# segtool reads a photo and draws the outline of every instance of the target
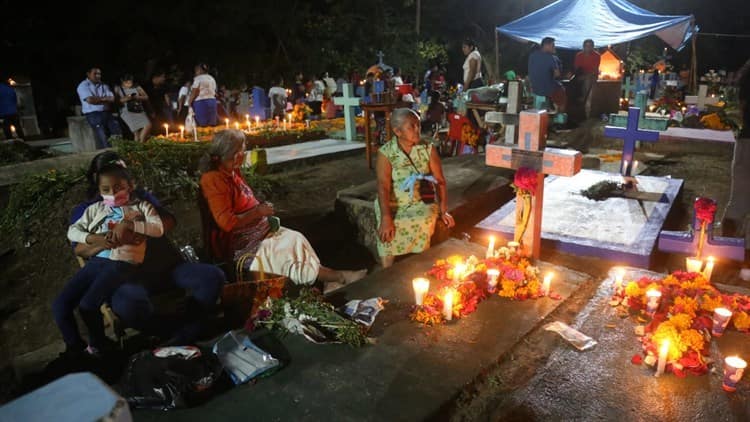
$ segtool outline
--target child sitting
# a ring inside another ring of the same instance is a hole
[[[73,242],[94,245],[99,251],[66,284],[52,305],[53,315],[66,344],[66,353],[75,355],[85,350],[89,354],[96,355],[109,345],[105,335],[100,307],[120,285],[127,281],[144,260],[146,243],[141,236],[161,237],[164,231],[161,219],[153,206],[148,202],[137,199],[132,194],[134,188],[132,178],[122,161],[117,160],[102,168],[96,181],[103,199],[88,206],[81,218],[68,228],[68,239]],[[73,312],[77,306],[81,317],[88,329],[89,337],[88,347],[80,337]]]

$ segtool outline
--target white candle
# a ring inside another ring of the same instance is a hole
[[[239,122],[235,122],[235,129],[238,130],[240,129],[240,126]]]
[[[225,128],[228,129],[229,129],[229,119],[227,118],[225,118]]]
[[[255,122],[256,128],[259,128],[260,127],[259,120],[259,116],[255,116]]]
[[[712,272],[714,268],[715,263],[715,259],[713,257],[709,257],[705,266],[703,273],[704,278],[708,281],[710,282],[712,276]]]
[[[542,286],[542,295],[547,296],[550,294],[551,281],[553,276],[553,273],[547,273],[544,278]]]
[[[424,297],[429,288],[430,283],[428,279],[419,277],[421,278],[416,278],[412,281],[415,297],[415,301],[417,306],[422,306]]]
[[[310,126],[310,121],[309,119],[305,121],[306,125],[306,129],[307,127],[309,130]]]
[[[488,291],[493,292],[497,289],[496,288],[498,281],[500,273],[498,269],[489,269],[487,270],[488,282]]]
[[[627,171],[628,165],[629,164],[628,160],[624,160],[622,164],[623,168],[622,169],[622,175],[627,175]]]
[[[14,125],[10,125],[11,138],[13,139],[17,138],[17,134],[16,129]]]
[[[165,137],[168,137],[169,135],[169,125],[165,123],[163,126],[164,126],[165,130]]]
[[[697,257],[689,257],[687,258],[686,259],[686,268],[687,272],[700,273],[702,269],[703,265],[703,260]]]
[[[460,263],[455,264],[453,277],[454,283],[457,283],[461,281],[463,277],[463,275],[466,269],[466,265],[465,264],[460,262]]]
[[[194,124],[193,127],[194,138],[194,142],[198,142],[197,127],[198,126]]]
[[[647,300],[647,313],[654,314],[657,310],[659,306],[659,301],[662,295],[660,291],[656,290],[650,290],[646,292]]]
[[[631,175],[635,176],[637,174],[636,171],[639,163],[636,159],[633,163],[631,171]]]
[[[180,127],[180,138],[183,139],[184,139],[184,127],[182,124]]]
[[[724,359],[725,364],[724,373],[723,384],[722,386],[725,391],[730,392],[736,391],[736,386],[742,377],[742,376],[747,365],[747,362],[737,356],[730,356]]]
[[[490,236],[489,244],[487,250],[486,254],[486,258],[490,258],[494,256],[494,250],[495,240],[494,236]]]
[[[712,335],[716,337],[721,337],[729,322],[732,316],[732,313],[728,308],[719,307],[714,310],[712,331]]]
[[[453,290],[448,290],[445,295],[443,302],[443,315],[445,319],[449,321],[452,320],[453,308]]]
[[[290,113],[287,115],[290,126],[292,122],[292,114]]]
[[[619,268],[616,270],[615,277],[615,291],[618,295],[622,293],[623,285],[623,281],[625,273],[625,269]]]
[[[663,374],[666,366],[668,356],[669,348],[669,340],[664,340],[664,341],[659,351],[656,376],[658,377]]]

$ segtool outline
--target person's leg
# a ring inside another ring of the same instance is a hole
[[[189,344],[194,342],[201,334],[211,313],[215,309],[216,303],[226,280],[224,272],[216,266],[198,263],[183,263],[176,266],[171,273],[171,281],[179,287],[191,291],[191,297],[188,302],[186,319],[184,324],[169,342],[171,344]]]
[[[587,119],[591,117],[591,104],[594,90],[596,86],[598,75],[593,74],[587,75],[584,81],[583,92],[583,106],[584,114]]]
[[[208,104],[207,113],[207,126],[218,126],[218,102],[214,99],[207,100]]]
[[[208,110],[207,103],[206,105],[207,100],[201,100],[197,101],[194,101],[192,107],[193,107],[195,124],[200,127],[204,127],[208,125],[208,118],[207,114]]]
[[[108,138],[113,136],[122,136],[122,130],[119,124],[118,119],[109,112],[105,112],[105,119],[107,127]],[[107,138],[107,143],[111,146],[108,139]]]
[[[85,293],[79,304],[79,312],[88,329],[90,346],[99,349],[105,346],[106,341],[105,337],[103,319],[99,308],[107,299],[111,298],[113,294],[133,273],[134,266],[123,262],[107,260],[101,264],[101,265],[91,285]]]
[[[98,150],[109,147],[107,136],[104,125],[104,112],[95,111],[85,114],[87,120],[93,130]]]
[[[560,86],[552,93],[551,98],[553,102],[557,108],[557,112],[561,113],[565,113],[567,104],[567,99],[566,92],[564,87]]]
[[[124,283],[115,290],[110,300],[111,308],[127,328],[128,326],[142,331],[153,314],[154,308],[149,296],[147,288],[141,284],[133,283]]]
[[[150,121],[149,121],[144,128],[140,131],[141,136],[140,138],[140,142],[144,142],[149,139],[151,133],[152,127],[152,125]]]
[[[381,263],[383,268],[388,268],[392,266],[394,262],[395,258],[395,257],[391,255],[389,256],[381,256]]]
[[[85,348],[86,344],[80,335],[74,315],[74,311],[81,299],[89,288],[101,268],[101,258],[94,258],[89,260],[84,267],[77,272],[65,285],[62,290],[52,304],[52,311],[55,322],[60,330],[68,350],[81,349]]]

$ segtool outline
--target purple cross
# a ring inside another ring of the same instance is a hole
[[[745,238],[737,238],[713,237],[713,222],[706,227],[706,236],[702,251],[704,256],[710,256],[719,257],[736,261],[744,261],[745,255]],[[701,222],[696,219],[694,214],[693,221],[694,232],[661,231],[658,241],[658,249],[662,251],[680,253],[690,255],[695,255],[697,251],[700,234]]]
[[[620,138],[624,140],[623,151],[621,162],[620,173],[629,176],[632,168],[634,151],[637,141],[654,142],[659,141],[659,132],[648,130],[639,130],[638,128],[640,113],[640,108],[636,107],[630,107],[628,113],[628,120],[626,128],[610,126],[606,126],[603,135],[614,138]]]

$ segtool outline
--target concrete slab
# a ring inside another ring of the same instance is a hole
[[[629,319],[620,319],[608,303],[614,287],[613,272],[603,281],[597,292],[571,325],[575,328],[598,341],[598,345],[586,352],[579,352],[562,340],[547,361],[525,387],[512,393],[511,398],[498,405],[498,412],[492,416],[500,420],[599,420],[742,421],[750,420],[750,384],[745,380],[741,381],[737,392],[729,394],[722,390],[722,365],[717,371],[701,376],[690,376],[682,379],[670,374],[657,378],[653,376],[653,370],[643,365],[632,365],[630,358],[641,351],[640,343],[634,333],[635,324]],[[750,342],[747,334],[729,331],[711,344],[711,357],[719,361],[726,355],[750,356]],[[650,272],[628,267],[629,274],[664,276]],[[607,324],[614,324],[616,328],[607,328]]]
[[[485,156],[476,154],[447,158],[441,161],[448,188],[448,210],[455,218],[458,227],[471,227],[513,196],[509,178],[514,173],[510,170],[485,166]],[[377,184],[373,173],[373,181],[337,192],[336,212],[344,221],[348,221],[355,228],[358,243],[368,248],[377,257],[376,240],[377,228],[374,210],[374,201],[377,196]],[[449,237],[450,232],[443,224],[438,224],[431,243],[435,244]]]
[[[376,344],[354,349],[341,345],[314,345],[295,335],[286,336],[282,341],[291,356],[291,362],[286,368],[257,384],[238,387],[195,409],[169,412],[137,411],[134,418],[141,421],[268,420],[308,420],[315,421],[422,420],[440,415],[441,407],[454,399],[457,393],[521,339],[562,302],[546,298],[519,302],[493,296],[481,304],[475,313],[446,325],[426,327],[408,320],[409,309],[413,302],[412,278],[427,271],[436,259],[455,254],[483,254],[486,247],[457,240],[449,240],[421,255],[413,256],[344,289],[339,301],[380,296],[390,301],[370,332],[378,339]],[[553,289],[566,298],[581,284],[589,280],[587,275],[542,263],[542,269],[556,271],[560,280]]]
[[[54,157],[14,164],[4,166],[0,166],[0,186],[5,186],[17,183],[27,176],[33,174],[43,173],[53,169],[58,170],[73,168],[87,168],[92,158],[102,150],[91,151]]]
[[[328,139],[313,141],[283,146],[267,148],[267,161],[269,165],[291,162],[313,157],[333,154],[347,151],[360,150],[365,150],[365,144],[358,142],[348,142],[340,140]]]
[[[545,180],[542,237],[547,246],[570,254],[593,256],[641,267],[649,267],[652,252],[660,231],[682,186],[683,180],[643,176],[638,176],[639,186],[642,192],[661,194],[660,202],[639,201],[634,199],[612,198],[597,202],[581,196],[579,192],[602,180],[622,181],[619,175],[589,170],[583,170],[572,178],[549,177]],[[509,202],[478,224],[477,228],[498,234],[507,240],[513,236],[515,220],[515,200]]]

